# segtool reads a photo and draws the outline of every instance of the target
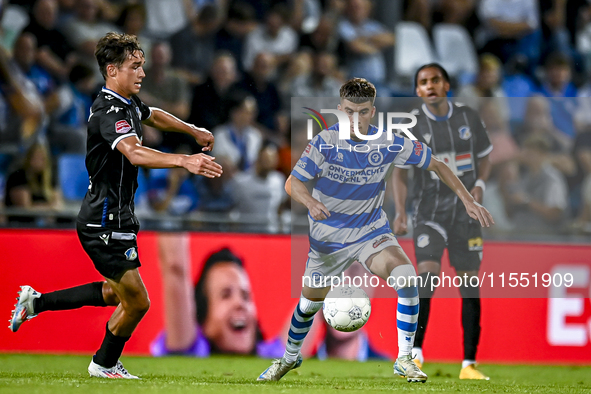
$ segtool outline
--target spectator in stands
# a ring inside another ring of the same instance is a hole
[[[482,53],[491,53],[498,57],[504,64],[516,54],[526,55],[528,62],[528,69],[531,76],[540,58],[541,42],[540,17],[536,0],[482,0],[479,5],[479,17],[482,23],[482,29],[477,37],[477,43],[481,48]]]
[[[189,112],[189,88],[186,80],[170,68],[171,58],[171,49],[169,44],[164,41],[154,43],[152,50],[152,56],[148,62],[149,68],[142,82],[142,89],[140,95],[142,101],[148,105],[160,108],[183,120],[187,119]],[[143,126],[145,143],[149,146],[156,146],[161,142],[162,138],[159,131],[148,126]],[[188,136],[180,135],[176,141],[189,140],[195,140]],[[169,133],[177,135],[179,133]]]
[[[340,87],[343,83],[334,76],[338,74],[336,59],[334,55],[326,52],[319,52],[314,56],[314,60],[312,73],[307,75],[303,75],[295,79],[292,85],[291,91],[293,96],[298,97],[338,97]]]
[[[112,24],[104,21],[100,18],[98,0],[79,0],[76,2],[75,15],[63,28],[64,34],[69,43],[80,54],[80,60],[95,70],[97,84],[103,82],[103,78],[94,58],[94,54],[98,40],[109,32],[114,32],[119,30]]]
[[[300,49],[309,48],[315,53],[324,52],[334,55],[338,62],[339,66],[344,65],[346,57],[346,47],[336,28],[336,23],[334,19],[325,14],[321,18],[316,28],[313,32],[302,36],[300,40]]]
[[[544,77],[539,88],[540,93],[549,98],[552,118],[554,124],[558,130],[573,140],[575,136],[574,121],[573,120],[578,102],[576,98],[578,93],[576,88],[572,81],[572,71],[571,60],[567,55],[557,52],[548,56],[545,64]]]
[[[224,114],[226,97],[235,83],[238,81],[238,75],[235,58],[228,52],[218,52],[214,59],[207,80],[202,84],[195,87],[192,93],[192,102],[188,122],[192,123],[197,122],[207,129],[211,129],[227,121]]]
[[[48,137],[53,153],[71,153],[86,154],[87,126],[94,93],[95,95],[98,86],[95,82],[93,70],[84,64],[77,64],[70,70],[69,83],[64,84],[45,102],[52,103],[48,106],[53,108],[52,119],[49,128]]]
[[[368,0],[347,0],[346,18],[340,21],[338,28],[340,36],[345,42],[348,54],[347,61],[348,75],[352,77],[359,77],[368,79],[378,87],[386,82],[386,65],[383,50],[393,46],[395,41],[393,33],[389,31],[378,22],[369,18],[371,13],[372,3]]]
[[[461,98],[472,99],[477,99],[469,101],[478,107],[480,100],[477,98],[486,97],[494,97],[499,110],[504,118],[508,120],[509,114],[509,106],[506,99],[506,95],[501,85],[502,65],[498,58],[490,54],[482,54],[479,59],[479,70],[475,82],[471,84],[463,86],[458,92],[457,96]]]
[[[219,177],[215,179],[200,180],[196,182],[199,196],[199,205],[198,210],[207,213],[229,213],[235,203],[234,197],[229,184],[236,170],[232,161],[228,157],[216,155],[216,162],[224,166],[224,173]],[[220,229],[224,228],[223,225]]]
[[[550,104],[547,98],[539,96],[528,98],[524,122],[522,128],[516,133],[517,141],[523,145],[524,141],[533,135],[542,136],[549,144],[548,160],[565,175],[572,175],[574,171],[574,163],[571,156],[572,140],[563,133],[558,130],[552,121]]]
[[[252,223],[241,227],[242,230],[250,232],[275,233],[288,229],[282,229],[281,212],[288,197],[284,189],[285,179],[284,175],[276,170],[279,160],[277,146],[271,143],[265,143],[262,147],[252,171],[240,172],[236,173],[230,183],[232,194],[236,203],[234,211],[240,214],[240,218]]]
[[[254,8],[250,4],[240,1],[236,1],[229,8],[227,18],[223,26],[216,35],[215,48],[218,50],[227,51],[233,55],[235,59],[241,59],[244,51],[244,43],[248,35],[257,28],[258,25],[256,21]],[[238,69],[243,72],[242,62],[238,62]]]
[[[505,205],[509,215],[515,225],[516,230],[532,233],[556,233],[563,221],[568,207],[568,192],[565,178],[549,161],[550,144],[544,136],[538,135],[532,135],[523,142],[524,149],[520,159],[526,169],[526,173],[523,179],[516,178],[515,182],[505,198]]]
[[[296,51],[299,40],[297,33],[288,25],[288,9],[282,4],[277,4],[268,12],[265,18],[265,24],[259,27],[248,35],[246,41],[244,49],[243,65],[245,70],[254,70],[254,63],[255,59],[259,53],[264,52],[272,54],[275,58],[275,64],[280,66],[286,63],[289,59],[290,55]]]
[[[151,52],[153,43],[151,38],[147,37],[145,33],[146,17],[146,10],[144,4],[129,4],[124,7],[123,8],[116,22],[116,24],[124,33],[137,36],[139,41],[142,43],[142,47],[146,59],[151,59]]]
[[[35,212],[51,210],[55,210],[61,207],[62,203],[60,191],[57,186],[56,178],[52,174],[52,165],[47,146],[36,141],[27,151],[22,166],[7,177],[4,201],[6,207],[23,208],[30,210],[31,216],[8,216],[8,222],[35,223]]]
[[[146,26],[148,35],[160,40],[168,40],[171,36],[187,26],[196,14],[196,10],[194,4],[191,0],[143,0],[146,8],[147,21]]]
[[[16,64],[27,78],[32,81],[41,96],[46,97],[55,89],[55,84],[50,74],[43,68],[36,63],[37,55],[37,39],[33,34],[26,32],[20,35],[16,40],[13,50],[13,57]]]
[[[165,304],[165,332],[160,334],[151,344],[150,349],[153,356],[178,355],[205,357],[215,353],[250,354],[268,358],[281,357],[285,347],[279,338],[265,341],[260,331],[248,275],[244,268],[243,263],[230,249],[226,248],[209,255],[199,275],[195,288],[191,290],[190,261],[188,239],[174,235],[161,235],[159,241]],[[176,236],[176,242],[169,242]]]
[[[229,120],[228,122],[213,129],[213,133],[216,139],[216,141],[213,152],[213,156],[223,156],[230,160],[234,167],[240,171],[245,171],[250,169],[257,159],[263,140],[262,133],[253,124],[257,114],[257,105],[256,100],[245,92],[241,91],[234,91],[228,100],[228,108]]]
[[[258,111],[257,122],[266,128],[272,137],[272,131],[275,127],[275,115],[282,105],[280,96],[277,88],[274,82],[276,75],[276,56],[266,52],[259,52],[256,56],[251,70],[239,85],[239,87],[252,95],[256,100],[258,107]]]
[[[289,108],[291,102],[291,98],[295,95],[292,89],[293,83],[296,79],[310,75],[313,68],[313,53],[308,49],[303,49],[292,55],[290,60],[285,69],[279,73],[276,84],[281,96],[283,110]]]
[[[149,178],[148,195],[150,205],[155,212],[165,212],[172,215],[184,215],[196,209],[199,203],[199,197],[194,178],[192,177],[190,172],[183,168],[171,168],[167,169],[151,169]],[[187,146],[180,146],[173,152],[180,154],[191,154],[191,149]]]
[[[204,76],[211,66],[215,52],[215,37],[223,19],[221,12],[214,4],[209,4],[201,8],[198,13],[187,26],[170,37],[170,43],[172,50],[172,65],[181,71],[184,77],[192,84],[197,84],[203,82]]]
[[[40,130],[45,116],[43,101],[35,86],[12,61],[4,49],[0,47],[0,152],[10,154],[20,153],[34,138]]]
[[[39,49],[37,55],[37,63],[52,74],[53,76],[62,81],[67,80],[70,69],[76,61],[76,55],[63,34],[57,29],[58,13],[58,4],[56,0],[37,0],[34,5],[29,25],[22,31],[32,33],[37,39],[37,44]]]
[[[404,0],[405,20],[420,23],[426,30],[430,31],[432,25],[439,23],[448,23],[462,25],[472,34],[478,24],[478,20],[476,14],[476,5],[477,1],[473,0]]]

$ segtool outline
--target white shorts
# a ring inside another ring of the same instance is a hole
[[[357,261],[372,275],[366,264],[367,259],[374,254],[377,253],[390,246],[399,246],[398,241],[391,232],[386,234],[381,234],[368,241],[356,243],[338,251],[330,254],[321,254],[310,248],[303,280],[305,286],[313,288],[322,288],[331,286],[331,277],[340,275],[355,262]]]

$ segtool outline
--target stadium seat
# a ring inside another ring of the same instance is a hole
[[[427,32],[423,26],[415,22],[399,22],[396,26],[396,42],[394,60],[394,66],[397,79],[399,83],[414,85],[412,79],[418,67],[424,64],[430,63],[435,61],[436,57]]]
[[[88,174],[85,165],[85,155],[79,154],[63,154],[58,157],[58,174],[60,187],[64,198],[67,201],[79,201],[83,199],[88,188],[89,183]]]
[[[436,52],[441,65],[446,69],[451,76],[458,77],[463,74],[475,75],[478,71],[478,57],[472,40],[467,30],[461,25],[442,23],[438,23],[433,28],[433,39]]]

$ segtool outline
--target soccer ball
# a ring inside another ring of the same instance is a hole
[[[323,304],[323,314],[326,321],[330,326],[339,331],[346,332],[350,332],[358,330],[368,321],[371,311],[371,305],[370,300],[365,291],[357,287],[344,285],[336,287],[329,292],[326,297]]]

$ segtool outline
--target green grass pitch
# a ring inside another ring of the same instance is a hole
[[[430,376],[427,383],[411,383],[392,374],[392,362],[358,362],[306,360],[299,370],[290,372],[279,382],[256,382],[256,377],[269,365],[271,361],[248,357],[229,357],[219,356],[203,359],[176,357],[163,358],[123,357],[124,366],[132,373],[141,376],[142,380],[126,381],[89,378],[86,369],[90,360],[90,356],[72,356],[0,354],[0,393],[93,393],[234,393],[286,393],[301,394],[354,392],[358,393],[391,392],[470,393],[591,393],[591,366],[535,366],[513,365],[482,365],[481,370],[492,377],[490,381],[461,381],[457,378],[460,364],[426,364],[424,370]]]

